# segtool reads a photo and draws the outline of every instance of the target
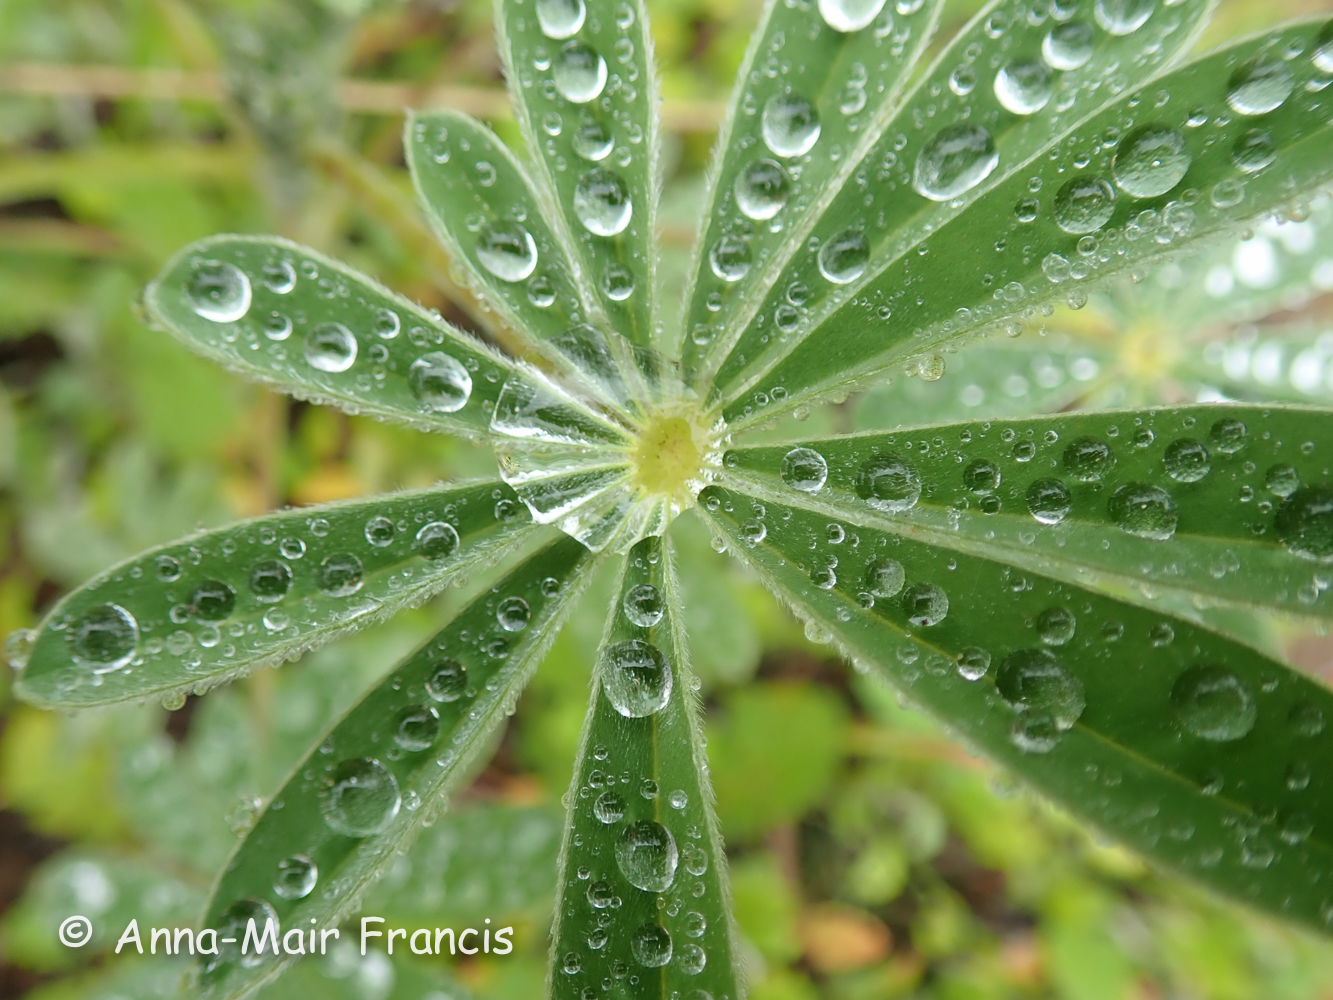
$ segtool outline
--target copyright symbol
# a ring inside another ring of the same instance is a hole
[[[62,944],[73,948],[82,947],[91,939],[93,927],[91,922],[86,916],[77,915],[66,918],[60,925],[58,935]]]

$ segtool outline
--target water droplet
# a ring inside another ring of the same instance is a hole
[[[1242,134],[1237,140],[1232,148],[1231,157],[1233,164],[1241,171],[1247,173],[1255,173],[1269,166],[1277,160],[1276,146],[1269,133],[1256,129],[1252,129]]]
[[[405,707],[398,713],[394,737],[394,742],[402,749],[411,752],[419,752],[429,749],[435,742],[440,732],[440,717],[433,707],[424,704]]]
[[[286,595],[292,583],[292,571],[285,563],[275,560],[267,560],[259,563],[252,569],[248,582],[251,591],[256,599],[262,603],[276,603]]]
[[[673,683],[672,671],[665,655],[655,646],[642,640],[632,639],[611,645],[604,650],[601,657],[601,680],[606,693],[616,711],[628,718],[641,718],[654,714],[667,705],[672,691]]]
[[[33,630],[27,629],[15,629],[6,636],[4,644],[4,655],[11,667],[16,670],[23,670],[28,662],[35,640],[35,634]]]
[[[536,0],[536,14],[541,31],[546,37],[557,40],[570,38],[580,30],[586,18],[586,8],[584,0]]]
[[[689,975],[697,975],[705,969],[707,962],[707,955],[703,948],[695,944],[687,943],[678,950],[677,964],[683,972]],[[693,990],[692,994],[703,993],[703,990]],[[692,996],[691,1000],[696,1000]]]
[[[1166,448],[1163,459],[1165,471],[1175,481],[1185,483],[1197,482],[1207,476],[1211,468],[1209,451],[1200,441],[1190,438],[1183,438],[1175,440]]]
[[[1311,59],[1317,69],[1327,73],[1333,73],[1333,21],[1322,29],[1317,37],[1311,55]]]
[[[782,209],[790,195],[790,181],[784,168],[776,160],[761,158],[750,162],[737,175],[733,189],[739,209],[748,218],[758,221],[770,219]]]
[[[538,275],[529,281],[527,287],[527,296],[530,302],[538,308],[547,308],[554,304],[556,297],[556,291],[554,285],[549,278],[544,275]]]
[[[826,279],[836,284],[846,284],[854,281],[863,275],[866,269],[870,254],[869,244],[862,227],[853,225],[831,237],[820,246],[817,256],[818,268]]]
[[[306,550],[305,544],[301,539],[288,537],[283,539],[279,544],[280,551],[285,558],[294,560],[302,558]]]
[[[890,598],[898,594],[905,584],[906,575],[905,570],[901,563],[893,559],[885,557],[874,560],[868,567],[865,580],[866,587],[873,596],[879,598]]]
[[[818,113],[812,103],[799,94],[773,94],[766,102],[761,117],[761,132],[766,145],[775,155],[786,158],[800,156],[810,151],[818,140],[821,130]]]
[[[596,817],[603,824],[610,825],[621,821],[625,815],[626,803],[622,796],[613,791],[605,791],[595,800],[593,809]]]
[[[1192,161],[1184,136],[1177,130],[1163,124],[1154,123],[1139,127],[1128,134],[1121,142],[1112,161],[1112,171],[1116,184],[1127,193],[1137,198],[1154,198],[1173,190],[1186,174]]]
[[[1275,519],[1276,536],[1293,554],[1309,560],[1324,562],[1333,560],[1333,489],[1326,487],[1299,487],[1279,506]]]
[[[1167,540],[1174,534],[1178,520],[1178,512],[1175,502],[1167,491],[1158,486],[1141,482],[1133,482],[1121,486],[1113,493],[1108,503],[1108,512],[1121,531],[1140,537],[1157,540]]]
[[[665,892],[673,883],[678,863],[678,854],[675,841],[670,832],[661,824],[651,820],[644,820],[628,824],[621,833],[615,845],[616,860],[621,872],[632,885],[647,892]]]
[[[305,898],[315,887],[318,877],[318,868],[311,859],[303,855],[293,855],[279,862],[272,889],[281,899],[294,900]]]
[[[139,641],[139,628],[134,616],[117,604],[105,603],[86,610],[74,623],[67,634],[67,641],[74,659],[100,673],[115,670],[128,664],[134,656]]]
[[[969,464],[963,472],[963,482],[966,489],[974,494],[983,495],[993,493],[999,486],[1001,482],[1001,470],[991,461],[984,459],[978,459]]]
[[[385,830],[399,812],[401,800],[397,779],[381,762],[371,758],[357,758],[342,761],[333,772],[330,785],[322,796],[321,806],[325,822],[335,832],[354,837],[372,836]]]
[[[238,321],[247,314],[252,298],[252,289],[248,278],[240,269],[229,263],[209,260],[196,264],[188,284],[187,292],[190,303],[196,314],[205,319],[217,323],[229,323]]]
[[[574,191],[573,205],[576,216],[588,231],[597,236],[613,236],[623,231],[630,222],[633,207],[628,187],[618,174],[603,168],[595,168],[581,177]]]
[[[1325,727],[1325,716],[1322,710],[1309,702],[1300,702],[1293,706],[1288,716],[1288,721],[1293,731],[1298,735],[1304,737],[1311,737],[1316,736],[1323,732]]]
[[[326,322],[311,329],[304,338],[304,357],[312,367],[324,372],[337,373],[347,371],[357,359],[358,341],[348,328],[337,322]]]
[[[603,293],[610,299],[618,302],[626,300],[633,294],[635,287],[635,279],[632,271],[619,263],[610,263],[603,273],[601,284]]]
[[[1272,112],[1282,105],[1295,88],[1295,79],[1291,70],[1285,62],[1267,60],[1261,57],[1244,63],[1233,72],[1228,83],[1227,104],[1238,114],[1252,116]]]
[[[1116,461],[1114,454],[1105,442],[1095,437],[1083,436],[1069,443],[1062,456],[1062,464],[1067,473],[1077,481],[1088,483],[1099,482],[1114,468]]]
[[[390,545],[395,535],[395,528],[393,520],[378,514],[367,521],[364,528],[364,534],[368,542],[374,547],[382,547]]]
[[[264,336],[271,341],[280,342],[288,339],[293,330],[293,324],[291,319],[283,313],[272,311],[263,320],[261,325]]]
[[[627,618],[635,625],[644,628],[650,628],[657,625],[662,620],[665,610],[665,603],[658,589],[650,584],[639,584],[629,590],[623,600],[623,609]]]
[[[217,927],[219,939],[242,942],[251,919],[261,934],[268,921],[272,920],[274,927],[278,926],[277,914],[270,904],[260,899],[249,898],[236,901],[222,913]],[[205,970],[211,970],[222,962],[237,963],[246,968],[253,968],[274,957],[272,952],[251,949],[242,955],[241,944],[221,943],[218,955],[206,959]]]
[[[181,577],[182,571],[181,563],[172,556],[163,554],[157,557],[155,561],[155,573],[158,580],[165,582],[173,582]]]
[[[1027,507],[1031,515],[1042,524],[1052,525],[1060,523],[1069,513],[1072,507],[1072,499],[1069,490],[1061,480],[1054,478],[1045,478],[1034,481],[1029,487],[1025,497]]]
[[[583,104],[592,101],[602,93],[607,80],[607,67],[604,59],[596,51],[579,41],[571,41],[564,44],[555,60],[552,73],[556,89],[566,99],[575,104]]]
[[[978,681],[986,675],[990,667],[991,657],[989,652],[979,647],[969,646],[959,651],[956,660],[957,671],[962,678],[969,681]]]
[[[221,621],[229,617],[234,609],[236,597],[234,590],[228,585],[220,581],[209,580],[201,583],[193,590],[189,602],[194,616],[200,620],[212,622]]]
[[[1045,610],[1038,615],[1035,621],[1036,632],[1044,645],[1057,646],[1063,645],[1073,638],[1076,630],[1076,618],[1068,609],[1061,607],[1053,607]]]
[[[902,513],[914,507],[920,498],[922,486],[918,472],[907,460],[894,453],[880,453],[870,458],[859,468],[855,482],[856,493],[872,507],[890,513]]]
[[[994,92],[1001,105],[1013,114],[1028,115],[1035,113],[1047,104],[1053,92],[1053,85],[1050,73],[1044,64],[1034,59],[1006,63],[996,75],[994,82]]]
[[[430,676],[425,683],[426,692],[434,700],[446,703],[456,701],[464,694],[467,686],[466,667],[456,660],[446,657],[436,663]]]
[[[1094,9],[1094,16],[1098,24],[1110,34],[1120,36],[1129,35],[1137,30],[1148,20],[1156,6],[1156,0],[1097,0]]]
[[[637,961],[645,967],[658,968],[668,964],[672,956],[672,941],[668,932],[662,927],[654,923],[646,923],[637,928],[631,937],[631,949]]]
[[[513,222],[502,222],[486,227],[481,233],[476,245],[476,255],[483,267],[493,275],[506,282],[516,282],[524,280],[532,274],[538,262],[538,253],[534,239],[525,228]]]
[[[387,308],[381,308],[376,311],[373,326],[373,331],[378,338],[385,340],[395,339],[401,330],[401,320],[397,313]]]
[[[918,583],[909,587],[903,592],[901,600],[903,609],[911,623],[915,625],[928,627],[936,625],[947,616],[949,605],[948,597],[943,589],[932,583]]]
[[[1087,704],[1081,681],[1069,673],[1053,653],[1045,649],[1019,649],[1006,656],[999,665],[996,678],[996,688],[1009,705],[1021,713],[1037,718],[1048,719],[1057,732],[1067,731],[1079,720]]]
[[[607,157],[614,149],[614,137],[602,124],[593,120],[586,120],[576,129],[571,138],[571,145],[577,155],[592,162],[599,162]]]
[[[289,293],[295,288],[297,281],[297,275],[295,269],[289,262],[282,260],[275,260],[265,265],[261,272],[263,284],[271,291],[282,296]]]
[[[821,454],[809,448],[794,448],[787,452],[783,459],[780,469],[781,478],[788,486],[809,493],[815,493],[822,489],[827,479],[828,471],[827,463]]]
[[[819,0],[818,9],[825,22],[836,31],[846,33],[854,32],[866,27],[874,21],[884,6],[886,0]]]
[[[751,269],[751,252],[748,240],[736,235],[726,235],[715,241],[709,253],[709,262],[711,270],[718,278],[730,283],[740,281]]]
[[[1247,427],[1242,421],[1234,418],[1222,418],[1215,422],[1211,428],[1209,438],[1215,449],[1223,454],[1230,455],[1237,453],[1246,445]]]
[[[1071,179],[1058,190],[1053,201],[1053,215],[1058,226],[1066,232],[1074,234],[1091,233],[1098,231],[1108,222],[1114,211],[1115,192],[1111,185],[1099,176],[1083,176]]]
[[[1071,21],[1056,26],[1045,36],[1042,46],[1043,57],[1052,68],[1061,71],[1068,71],[1077,69],[1086,64],[1093,54],[1095,38],[1093,26],[1084,21]]]
[[[323,592],[334,597],[350,596],[360,590],[363,583],[364,574],[363,565],[358,557],[350,553],[338,553],[328,557],[321,563],[320,587]]]
[[[425,354],[413,362],[408,371],[408,383],[410,389],[423,408],[430,411],[447,413],[459,411],[468,401],[472,390],[472,378],[464,365],[450,355],[438,351]]]
[[[522,597],[512,596],[501,601],[497,609],[496,616],[498,622],[503,629],[510,632],[522,631],[527,625],[531,617],[531,610],[528,604]]]
[[[1314,831],[1314,822],[1307,815],[1300,813],[1293,813],[1285,819],[1279,833],[1282,840],[1289,845],[1297,846],[1306,841]]]
[[[975,69],[972,65],[964,63],[956,67],[951,73],[949,79],[949,86],[953,93],[959,96],[966,96],[975,88],[977,81],[977,74]]]
[[[918,156],[914,169],[913,186],[922,196],[935,201],[947,201],[962,195],[985,179],[998,164],[999,158],[992,135],[983,126],[965,122],[943,128],[927,142]]]
[[[1179,719],[1186,730],[1199,738],[1216,742],[1228,742],[1243,738],[1252,728],[1257,718],[1257,707],[1251,690],[1234,672],[1220,666],[1199,663],[1183,672],[1173,686],[1170,698]]]
[[[738,533],[741,541],[749,547],[755,547],[767,537],[767,528],[763,522],[755,520],[744,523],[739,529]]]
[[[414,541],[413,549],[429,560],[439,561],[449,557],[456,551],[460,543],[457,531],[447,522],[436,521],[426,524],[418,532]]]

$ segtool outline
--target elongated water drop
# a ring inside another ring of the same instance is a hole
[[[486,270],[496,277],[507,282],[516,282],[524,280],[532,274],[538,264],[538,253],[534,239],[528,231],[516,223],[502,222],[483,229],[476,245],[477,258]]]
[[[790,191],[790,181],[784,168],[776,160],[761,158],[750,162],[738,174],[733,187],[738,207],[746,217],[758,221],[770,219],[780,211],[787,201]]]
[[[666,892],[673,883],[678,864],[678,852],[674,837],[663,825],[649,819],[626,825],[614,846],[617,864],[625,878],[634,886],[647,892]]]
[[[786,158],[800,156],[810,151],[818,140],[821,130],[818,112],[809,100],[799,94],[774,94],[765,104],[761,118],[761,132],[766,145],[775,155]]]
[[[913,186],[920,195],[935,201],[948,201],[965,193],[980,183],[995,169],[999,161],[994,141],[989,131],[980,125],[964,122],[941,129],[924,146],[917,158],[913,178]]]
[[[596,168],[586,173],[580,178],[573,195],[574,212],[585,228],[594,235],[608,237],[620,233],[629,225],[633,207],[628,187],[618,174],[605,168]]]
[[[870,254],[870,248],[863,227],[855,226],[843,230],[820,245],[817,258],[820,273],[828,280],[836,284],[847,284],[862,276],[866,269]]]
[[[618,713],[628,718],[643,718],[656,713],[667,705],[673,688],[672,669],[665,656],[656,646],[642,640],[633,639],[611,645],[604,650],[600,659],[602,684],[609,700]]]
[[[194,312],[201,317],[214,323],[228,323],[238,321],[246,315],[252,300],[252,289],[247,275],[231,263],[215,261],[206,261],[196,264],[188,283],[187,294]]]

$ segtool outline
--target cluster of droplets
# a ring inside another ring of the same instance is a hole
[[[300,271],[289,259],[274,257],[253,276],[228,261],[200,258],[193,260],[185,289],[188,305],[198,317],[221,328],[222,340],[232,344],[243,336],[251,351],[268,343],[270,357],[279,362],[287,360],[286,343],[301,326],[301,356],[312,374],[333,375],[352,373],[359,360],[369,363],[364,374],[354,373],[355,389],[365,393],[381,384],[389,371],[399,370],[389,345],[405,330],[401,314],[390,307],[370,307],[364,327],[354,330],[340,321],[306,323],[303,311],[274,309],[254,316],[256,281],[275,305],[295,290],[302,279],[316,284],[320,298],[345,298],[350,292],[336,277],[321,278],[318,265],[309,259],[300,263]],[[465,363],[446,352],[437,350],[420,353],[402,373],[419,408],[425,413],[453,413],[463,408],[472,396],[475,359]],[[424,327],[413,326],[407,333],[414,346],[427,347],[441,338]]]

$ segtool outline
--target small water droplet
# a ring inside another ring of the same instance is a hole
[[[880,453],[866,460],[858,471],[855,482],[857,494],[872,507],[890,513],[902,513],[914,507],[920,498],[922,487],[921,479],[915,467],[902,457],[894,453]]]
[[[1094,9],[1094,16],[1098,24],[1110,34],[1120,36],[1132,34],[1145,24],[1155,8],[1157,0],[1097,0]]]
[[[826,24],[837,32],[848,33],[858,31],[870,25],[880,13],[886,0],[818,0],[818,9]]]
[[[541,31],[546,37],[557,40],[569,39],[580,30],[586,18],[586,8],[584,0],[536,0],[536,14]]]
[[[980,495],[992,494],[1001,484],[1001,470],[991,461],[984,459],[978,459],[969,464],[963,472],[963,479],[964,487],[970,492]]]
[[[901,601],[903,609],[911,623],[915,625],[929,627],[939,624],[947,616],[949,605],[947,594],[943,589],[932,583],[916,583],[903,591]]]
[[[981,647],[969,646],[959,651],[956,660],[957,671],[962,678],[969,681],[977,681],[984,677],[989,670],[991,659],[990,653]]]
[[[1056,26],[1045,36],[1042,46],[1043,57],[1054,70],[1067,71],[1077,69],[1086,64],[1094,52],[1095,34],[1093,26],[1083,21],[1070,21]]]
[[[460,543],[457,531],[448,522],[436,521],[424,525],[415,536],[413,549],[429,560],[438,561],[448,558],[456,551]]]
[[[1216,450],[1223,454],[1230,455],[1237,453],[1245,447],[1248,432],[1245,424],[1240,420],[1233,418],[1222,418],[1215,422],[1211,428],[1209,438]]]
[[[394,733],[394,742],[402,749],[411,752],[419,752],[430,748],[438,737],[441,725],[439,715],[433,707],[424,704],[405,707],[398,713]]]
[[[1062,464],[1066,472],[1075,480],[1086,483],[1100,482],[1114,467],[1116,463],[1114,454],[1108,445],[1100,439],[1088,435],[1076,439],[1068,444],[1062,456]]]
[[[446,657],[436,663],[425,685],[427,694],[434,700],[446,703],[456,701],[464,695],[467,685],[467,675],[465,666],[454,659]]]
[[[734,235],[724,235],[715,242],[709,252],[709,263],[713,274],[725,282],[733,283],[741,280],[750,271],[752,259],[749,241],[742,237]]]
[[[1053,85],[1050,72],[1044,64],[1035,60],[1020,60],[1007,63],[997,72],[994,82],[994,92],[1001,105],[1013,114],[1022,115],[1034,114],[1048,103],[1053,92]]]
[[[846,284],[854,281],[864,274],[869,260],[870,248],[862,226],[851,226],[831,237],[820,246],[817,256],[818,267],[824,278],[836,284]]]
[[[668,964],[672,956],[672,941],[668,932],[657,923],[645,923],[635,930],[631,937],[631,949],[637,961],[642,965],[649,968],[658,968]]]
[[[336,832],[353,837],[373,836],[385,830],[400,811],[401,798],[396,778],[383,764],[372,758],[357,758],[342,761],[333,772],[330,785],[322,797],[322,811],[326,824]]]
[[[523,598],[516,596],[511,596],[500,602],[496,614],[497,621],[505,631],[516,632],[525,629],[531,617],[531,608]]]
[[[603,824],[610,825],[621,821],[625,815],[626,803],[622,796],[613,791],[605,791],[595,800],[593,809],[595,817]]]
[[[1163,464],[1168,476],[1177,482],[1188,483],[1196,482],[1207,476],[1211,468],[1209,451],[1200,441],[1190,438],[1180,438],[1168,445],[1164,453]]]
[[[1092,233],[1101,229],[1110,219],[1114,211],[1115,192],[1111,185],[1103,178],[1096,176],[1083,176],[1071,179],[1058,190],[1053,201],[1053,215],[1058,226],[1066,232],[1074,234]]]
[[[353,595],[361,589],[364,579],[364,570],[360,559],[352,553],[339,553],[328,556],[321,564],[320,588],[325,594],[335,597],[343,597]]]
[[[235,592],[228,584],[215,580],[207,580],[196,586],[192,592],[189,602],[194,616],[200,620],[210,622],[222,621],[230,616],[235,606],[236,596]]]
[[[650,628],[657,625],[664,617],[665,603],[659,591],[655,586],[646,583],[637,585],[627,592],[623,600],[623,609],[627,618],[635,625],[644,628]]]
[[[472,389],[472,378],[464,365],[452,356],[438,351],[428,353],[415,360],[409,368],[407,380],[410,390],[424,409],[434,412],[449,413],[458,411],[468,402]]]
[[[1067,487],[1061,480],[1054,478],[1045,478],[1034,481],[1028,488],[1025,498],[1027,507],[1031,515],[1042,524],[1052,525],[1060,523],[1069,513],[1072,507],[1072,497]]]
[[[1236,141],[1232,148],[1231,157],[1233,164],[1244,173],[1256,173],[1271,165],[1277,158],[1277,148],[1271,136],[1265,131],[1253,129],[1242,134]]]
[[[1045,610],[1038,615],[1035,621],[1036,632],[1044,645],[1057,646],[1063,645],[1073,638],[1076,630],[1076,617],[1065,607],[1053,607]]]
[[[876,598],[890,598],[898,594],[905,585],[906,575],[905,570],[901,563],[891,558],[883,557],[873,561],[867,569],[865,584],[869,592]]]
[[[266,560],[254,565],[248,580],[249,588],[256,599],[262,603],[276,603],[286,595],[292,583],[293,576],[290,568],[283,562],[276,560]]]
[[[1142,482],[1132,482],[1119,487],[1112,495],[1108,503],[1108,511],[1119,528],[1129,534],[1155,540],[1167,540],[1174,534],[1178,520],[1178,512],[1175,502],[1168,492],[1160,487]]]
[[[1322,562],[1333,560],[1333,488],[1308,486],[1296,489],[1279,507],[1275,519],[1277,539],[1292,553],[1306,559]]]
[[[364,529],[365,538],[373,547],[385,547],[393,541],[396,531],[393,521],[385,516],[378,515],[369,519],[366,523]]]
[[[1078,720],[1087,706],[1083,686],[1048,649],[1019,649],[1006,656],[999,665],[996,678],[996,689],[1010,706],[1031,717],[1048,719],[1057,732],[1068,731]]]
[[[1227,104],[1238,114],[1249,116],[1265,114],[1274,111],[1283,104],[1295,88],[1295,77],[1286,62],[1268,60],[1261,57],[1242,64],[1232,74],[1228,83]]]
[[[304,855],[297,854],[286,858],[278,863],[277,870],[273,884],[273,892],[282,899],[293,900],[305,898],[315,887],[318,877],[318,869],[314,862]]]

